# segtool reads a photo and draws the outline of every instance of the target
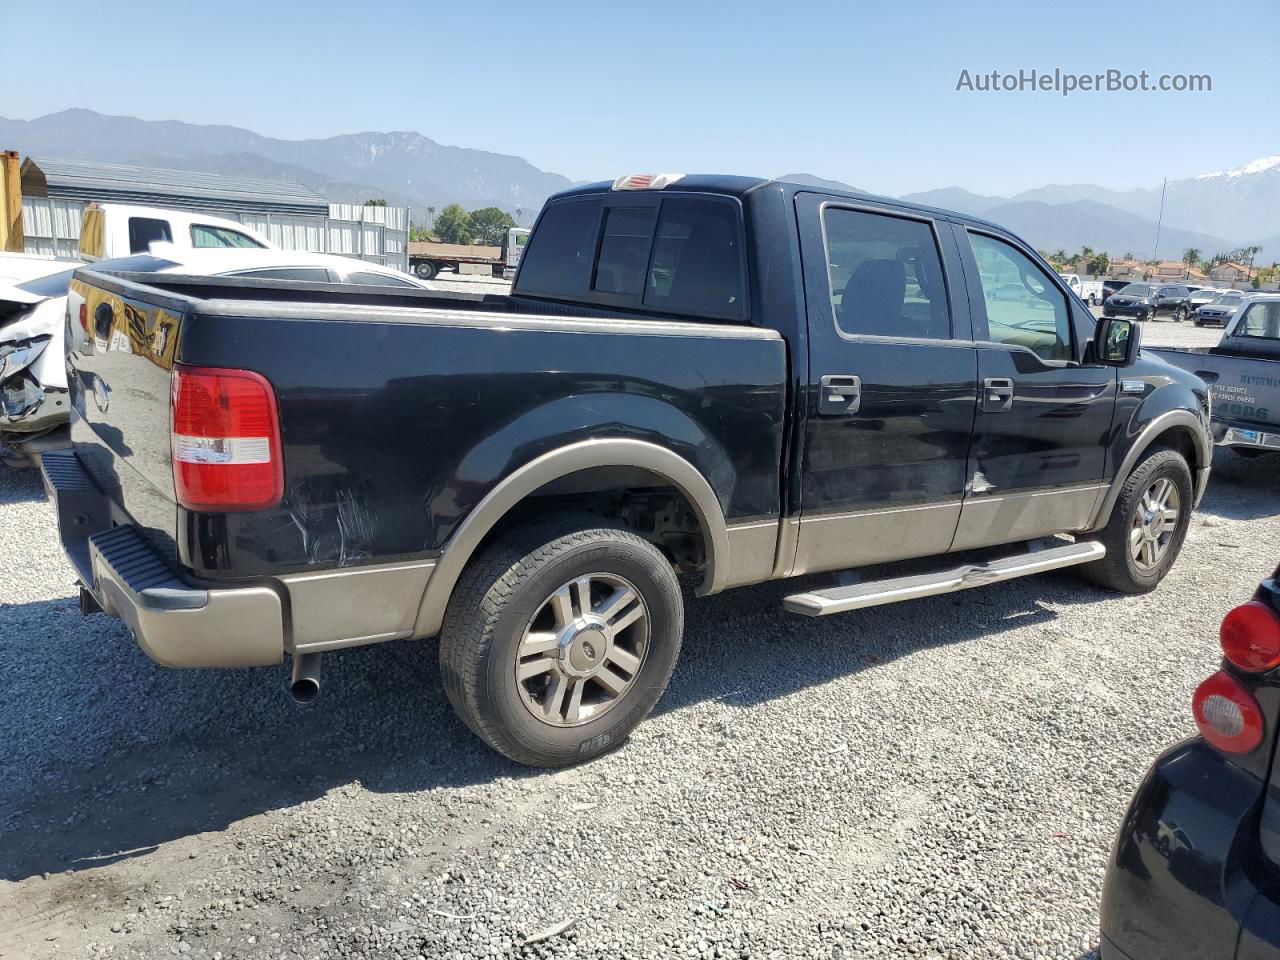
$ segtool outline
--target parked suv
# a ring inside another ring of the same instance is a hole
[[[1190,312],[1191,291],[1187,286],[1178,284],[1167,284],[1158,287],[1152,302],[1153,316],[1167,315],[1180,322],[1186,319]]]
[[[1162,313],[1173,316],[1175,320],[1184,320],[1189,312],[1190,292],[1185,286],[1170,284],[1130,283],[1104,301],[1104,316],[1134,317],[1140,321],[1150,320]]]

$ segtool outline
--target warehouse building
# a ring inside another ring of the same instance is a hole
[[[234,177],[187,171],[29,156],[21,166],[22,207],[26,252],[76,258],[83,208],[90,202],[139,205],[199,211],[242,222],[282,248],[347,255],[408,271],[409,208],[333,204],[303,185],[291,181]]]

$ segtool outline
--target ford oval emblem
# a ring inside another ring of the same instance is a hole
[[[105,382],[101,377],[95,376],[93,383],[93,393],[96,404],[101,413],[106,413],[108,409],[110,392],[108,387]]]

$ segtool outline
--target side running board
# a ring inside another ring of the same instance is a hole
[[[1105,546],[1093,540],[1030,552],[977,564],[968,564],[939,572],[873,581],[790,595],[784,598],[783,605],[787,611],[806,616],[817,617],[917,598],[948,593],[1094,561],[1106,556]]]

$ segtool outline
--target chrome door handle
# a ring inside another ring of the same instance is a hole
[[[861,392],[861,381],[858,375],[825,375],[820,378],[819,412],[822,415],[849,415],[857,413],[860,406]]]
[[[1014,397],[1014,390],[1013,381],[1008,378],[985,378],[983,386],[982,409],[986,412],[1005,412],[1011,409]]]

